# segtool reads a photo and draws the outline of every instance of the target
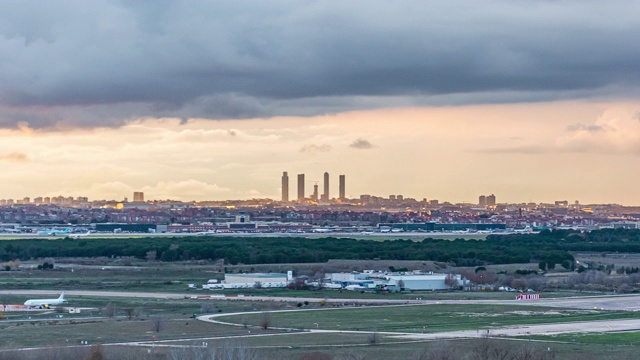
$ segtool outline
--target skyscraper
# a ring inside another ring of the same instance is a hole
[[[486,197],[486,205],[489,206],[495,206],[496,204],[496,198],[494,194],[492,194]]]
[[[282,179],[282,202],[288,202],[289,200],[289,181],[288,174],[287,172],[283,172]]]
[[[343,200],[344,199],[346,198],[345,193],[345,175],[339,175],[339,198]]]
[[[326,172],[324,174],[324,190],[321,201],[322,200],[324,202],[329,202],[330,197],[329,194],[329,174],[330,173]]]
[[[479,195],[479,200],[478,202],[479,206],[486,206],[487,204],[487,199],[485,195],[481,195],[480,197]]]
[[[313,196],[312,194],[312,200],[317,202],[318,200],[318,186],[316,183],[314,186]]]
[[[298,201],[304,201],[305,195],[305,185],[304,183],[305,179],[305,175],[303,174],[298,174]]]
[[[133,195],[133,201],[136,202],[144,202],[144,193],[142,192],[134,192]]]

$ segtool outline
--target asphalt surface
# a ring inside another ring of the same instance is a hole
[[[373,299],[319,298],[297,297],[280,297],[239,295],[235,296],[230,295],[205,293],[183,293],[127,292],[76,290],[64,290],[67,296],[119,297],[166,299],[203,298],[201,296],[208,296],[213,299],[231,301],[263,301],[300,302],[308,301],[314,304],[323,300],[329,303],[348,304],[388,304],[392,305],[407,304],[475,304],[522,305],[556,307],[583,309],[619,310],[628,311],[640,311],[640,295],[615,295],[542,299],[536,300],[433,300]],[[62,291],[56,290],[0,290],[0,294],[14,295],[41,296],[59,295]]]

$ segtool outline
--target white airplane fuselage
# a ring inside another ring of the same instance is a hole
[[[32,299],[28,300],[23,304],[29,308],[34,308],[47,309],[53,306],[61,305],[67,302],[64,298],[64,293],[62,293],[59,298],[53,299]]]

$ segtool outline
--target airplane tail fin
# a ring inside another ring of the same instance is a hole
[[[62,292],[58,299],[60,300],[64,300],[64,292]]]

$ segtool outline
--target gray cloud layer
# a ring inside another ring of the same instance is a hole
[[[373,2],[286,1],[272,2],[238,1],[159,1],[133,2],[102,0],[86,1],[20,1],[4,1],[0,13],[0,126],[11,127],[23,121],[34,127],[67,126],[118,126],[133,118],[151,116],[201,117],[219,119],[300,115],[305,116],[348,110],[400,106],[514,102],[593,97],[637,96],[640,83],[640,48],[636,44],[640,26],[640,3],[629,1],[540,1],[536,2],[486,1],[480,6],[474,1],[421,2],[417,1]]]

